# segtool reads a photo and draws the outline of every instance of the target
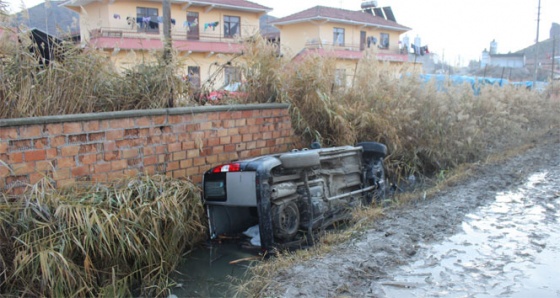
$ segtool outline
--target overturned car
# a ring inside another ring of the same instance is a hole
[[[252,244],[267,249],[290,246],[305,243],[312,245],[314,232],[327,227],[338,221],[350,218],[352,209],[363,204],[370,204],[374,199],[383,197],[385,192],[385,182],[383,160],[387,153],[386,145],[376,142],[364,142],[353,146],[307,149],[237,161],[215,167],[206,172],[203,177],[203,200],[208,217],[210,238],[215,239],[224,235],[232,235],[252,230],[256,239]]]

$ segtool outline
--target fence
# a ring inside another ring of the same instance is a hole
[[[291,148],[293,131],[287,105],[277,104],[255,105],[216,106],[116,112],[14,119],[0,119],[0,190],[12,194],[21,194],[28,185],[35,183],[46,176],[52,178],[56,187],[61,187],[80,181],[106,182],[129,175],[148,174],[163,174],[177,178],[186,177],[199,184],[204,172],[215,165],[232,160],[285,151]]]

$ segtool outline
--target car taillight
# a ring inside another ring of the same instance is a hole
[[[237,163],[231,163],[229,164],[221,165],[214,168],[213,167],[212,173],[229,172],[239,172],[240,170],[240,165]]]

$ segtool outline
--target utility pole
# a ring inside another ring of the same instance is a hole
[[[163,0],[163,26],[164,40],[164,44],[163,59],[166,64],[171,64],[171,51],[172,47],[171,34],[171,9],[170,0]]]
[[[535,51],[534,59],[535,66],[534,75],[533,86],[533,90],[535,89],[536,85],[538,70],[538,63],[539,43],[539,36],[540,18],[541,0],[539,0],[538,3],[538,8],[537,25]]]
[[[162,8],[163,10],[163,23],[164,39],[163,60],[167,68],[171,64],[172,60],[171,50],[172,48],[171,31],[171,9],[170,0],[163,0]],[[171,86],[167,106],[168,108],[172,108],[174,106],[173,89]],[[165,70],[168,71],[168,69]]]

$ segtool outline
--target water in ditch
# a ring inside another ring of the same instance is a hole
[[[261,258],[256,251],[244,249],[237,243],[225,243],[217,245],[201,247],[190,253],[186,259],[177,267],[177,273],[171,277],[177,282],[177,286],[172,289],[172,295],[179,297],[234,297],[236,290],[232,285],[237,284],[246,277],[247,268],[254,262]]]
[[[455,235],[440,244],[427,244],[414,262],[399,268],[391,274],[392,278],[380,282],[387,297],[560,297],[560,223],[558,219],[560,215],[560,170],[555,173],[538,173],[531,176],[526,184],[515,191],[500,193],[496,196],[495,202],[467,216],[462,225],[463,232]]]

